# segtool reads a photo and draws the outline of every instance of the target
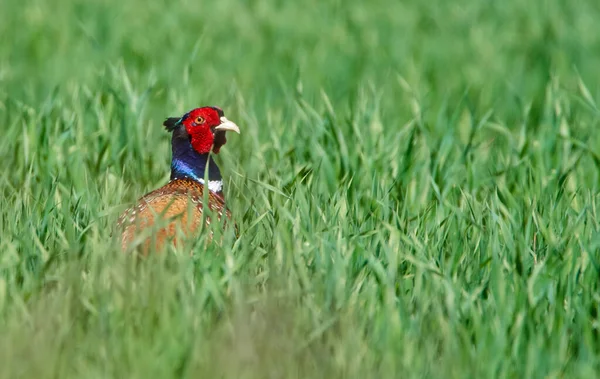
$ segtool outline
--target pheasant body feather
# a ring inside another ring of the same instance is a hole
[[[204,205],[204,185],[192,179],[176,179],[171,181],[166,185],[143,196],[134,207],[130,208],[121,215],[118,222],[118,226],[123,229],[121,241],[123,250],[132,243],[139,232],[161,222],[163,223],[153,238],[148,238],[143,242],[142,249],[147,252],[150,248],[150,243],[154,242],[155,249],[161,250],[167,240],[173,240],[177,245],[177,229],[180,228],[184,235],[191,235],[196,233],[202,224]],[[227,218],[231,217],[230,211],[226,208],[223,197],[209,190],[208,195],[208,208],[217,215],[220,220],[224,213]],[[205,222],[210,225],[210,217],[206,216]]]

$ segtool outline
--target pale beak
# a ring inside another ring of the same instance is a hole
[[[220,117],[221,124],[215,127],[215,130],[232,131],[236,132],[236,133],[240,134],[240,132],[239,128],[236,124],[229,120],[225,117]]]

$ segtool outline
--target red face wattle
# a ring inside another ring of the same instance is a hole
[[[212,153],[218,153],[220,149],[226,142],[225,131],[230,130],[239,133],[239,128],[232,122],[225,118],[222,109],[215,107],[204,107],[197,108],[189,112],[181,121],[190,137],[190,141],[193,147],[198,153],[203,154],[209,153],[212,149]]]

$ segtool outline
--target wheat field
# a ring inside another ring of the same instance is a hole
[[[220,1],[4,0],[0,1],[0,157],[3,167],[0,183],[0,378],[595,378],[600,368],[600,214],[600,135],[599,131],[600,3],[593,0],[472,1],[310,0],[301,3],[276,0]],[[220,243],[205,244],[205,234],[183,247],[143,259],[120,253],[113,232],[118,214],[144,193],[169,181],[170,143],[161,121],[201,105],[217,105],[240,126],[241,134],[231,136],[217,158],[224,177],[227,202],[240,231],[239,237],[226,228]]]

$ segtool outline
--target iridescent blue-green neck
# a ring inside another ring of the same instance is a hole
[[[179,128],[173,132],[172,139],[172,152],[171,175],[171,180],[187,178],[195,180],[205,185],[204,179],[206,174],[208,175],[208,186],[211,191],[219,193],[222,191],[222,178],[218,166],[208,153],[201,154],[194,150],[191,144],[187,133],[184,128]],[[208,165],[208,173],[206,171]]]

